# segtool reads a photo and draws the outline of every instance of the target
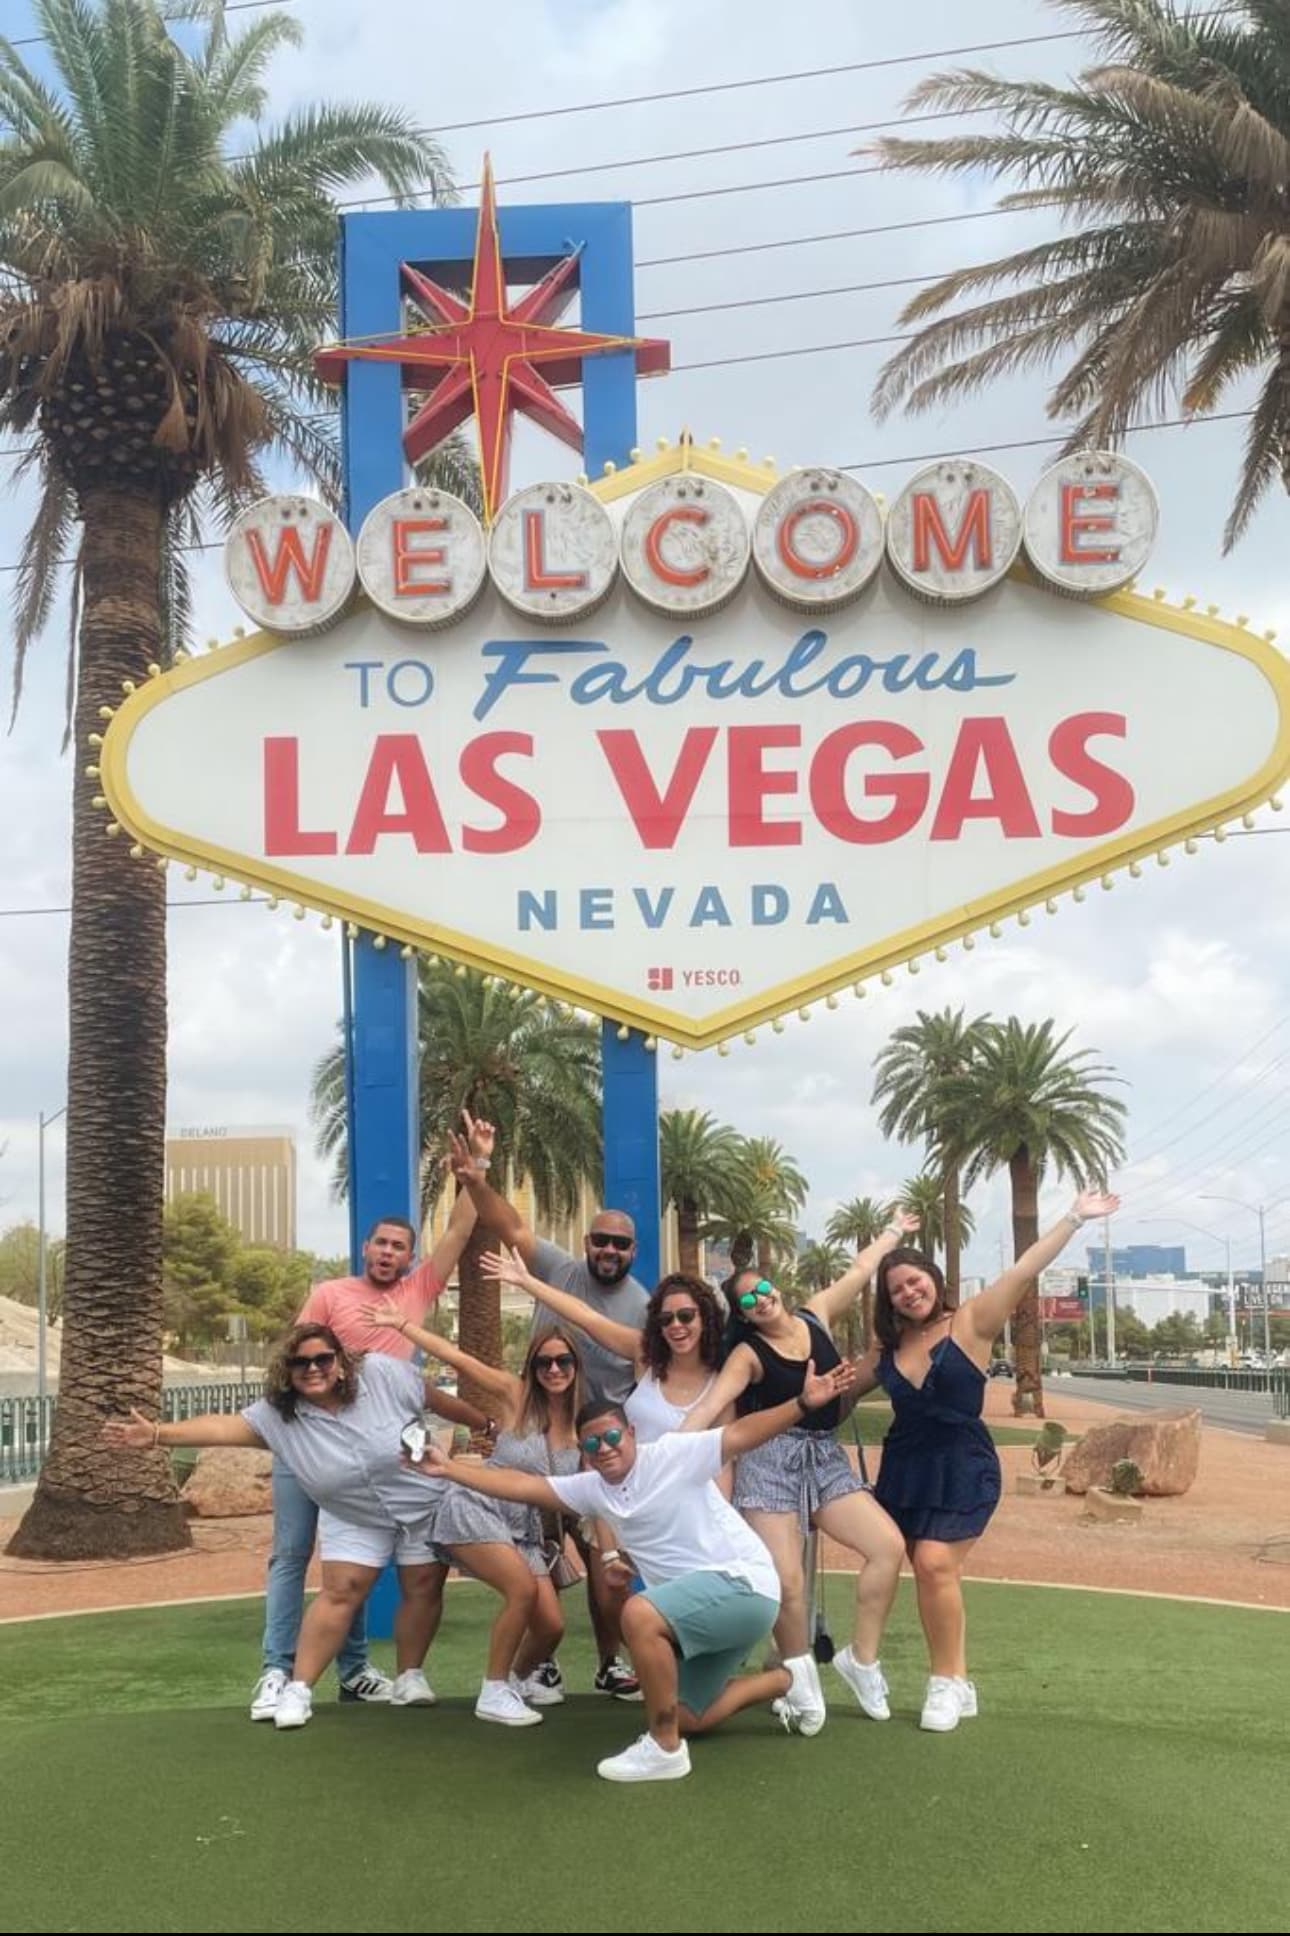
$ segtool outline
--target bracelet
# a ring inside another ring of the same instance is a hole
[[[1085,1219],[1082,1214],[1072,1209],[1065,1213],[1064,1220],[1070,1223],[1074,1229],[1082,1229]]]
[[[885,1226],[880,1234],[885,1235],[889,1234],[899,1238],[905,1234],[902,1228],[894,1224],[890,1223]]]
[[[601,1559],[603,1564],[608,1564],[618,1562],[622,1559],[619,1549],[610,1549],[601,1554]]]
[[[472,1166],[476,1174],[483,1175],[487,1174],[491,1166],[490,1162],[485,1159],[472,1159]]]

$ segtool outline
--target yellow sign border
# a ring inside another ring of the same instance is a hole
[[[340,897],[289,871],[182,835],[152,820],[131,794],[125,773],[130,738],[140,721],[169,696],[275,650],[301,650],[301,641],[260,632],[162,673],[129,695],[108,726],[99,760],[102,789],[115,821],[149,851],[230,878],[423,952],[439,954],[693,1049],[701,1049],[881,974],[1016,914],[1213,829],[1265,803],[1290,776],[1290,663],[1267,642],[1211,614],[1126,591],[1083,604],[1091,623],[1106,611],[1243,657],[1263,675],[1279,711],[1278,729],[1271,754],[1247,781],[1158,822],[1016,882],[1007,889],[886,937],[880,942],[695,1021],[588,979],[558,974],[542,964],[450,929],[422,923],[366,898]],[[610,499],[685,467],[764,494],[776,482],[774,471],[711,455],[685,438],[668,452],[606,477],[591,488]],[[1008,575],[1025,583],[1036,582],[1022,565]]]

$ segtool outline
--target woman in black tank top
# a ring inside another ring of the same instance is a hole
[[[781,1584],[781,1610],[774,1636],[793,1683],[781,1706],[784,1721],[804,1733],[815,1734],[825,1722],[824,1695],[808,1643],[803,1541],[808,1530],[817,1528],[861,1556],[853,1642],[836,1655],[833,1663],[867,1714],[876,1720],[890,1717],[878,1654],[881,1636],[898,1582],[904,1547],[896,1526],[865,1489],[834,1436],[842,1412],[837,1402],[782,1436],[738,1461],[733,1502],[772,1553]],[[800,1395],[810,1362],[820,1372],[841,1362],[832,1331],[889,1251],[918,1229],[917,1219],[900,1214],[854,1261],[842,1277],[795,1312],[786,1307],[774,1285],[753,1269],[738,1273],[724,1285],[732,1316],[733,1348],[710,1396],[692,1411],[684,1430],[702,1430],[730,1402],[741,1413],[769,1408]]]

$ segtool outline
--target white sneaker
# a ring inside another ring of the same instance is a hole
[[[845,1647],[835,1654],[832,1664],[841,1677],[851,1689],[864,1713],[876,1721],[890,1720],[887,1685],[879,1662],[866,1666],[857,1660],[852,1647]]]
[[[474,1711],[476,1718],[513,1727],[522,1727],[540,1724],[543,1717],[525,1704],[518,1692],[507,1682],[484,1680]]]
[[[961,1718],[975,1718],[978,1713],[977,1693],[973,1682],[963,1677],[956,1677],[955,1684],[959,1693]]]
[[[288,1675],[281,1670],[274,1668],[265,1671],[256,1683],[250,1708],[250,1718],[256,1722],[273,1720],[282,1694],[288,1683]]]
[[[437,1698],[422,1669],[408,1669],[398,1674],[392,1684],[389,1700],[391,1705],[402,1706],[431,1706],[436,1704]]]
[[[513,1674],[509,1678],[509,1684],[524,1702],[535,1708],[550,1707],[564,1703],[565,1695],[561,1681],[552,1682],[543,1678],[539,1670],[532,1675],[523,1679]]]
[[[600,1761],[597,1768],[599,1776],[610,1781],[622,1783],[681,1779],[688,1776],[691,1770],[688,1746],[683,1740],[676,1750],[669,1751],[661,1748],[647,1732],[619,1754]]]
[[[283,1689],[274,1712],[274,1725],[279,1729],[303,1727],[312,1718],[312,1688],[308,1683],[294,1680],[288,1682]]]
[[[950,1677],[930,1676],[928,1682],[919,1726],[926,1731],[949,1732],[956,1728],[963,1713],[963,1706],[959,1683]]]
[[[814,1736],[824,1727],[827,1716],[825,1702],[816,1664],[811,1654],[790,1658],[781,1663],[790,1672],[791,1682],[788,1692],[782,1699],[794,1716],[797,1731],[806,1736]]]

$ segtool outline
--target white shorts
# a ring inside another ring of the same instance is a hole
[[[319,1554],[323,1562],[344,1562],[382,1570],[392,1559],[399,1567],[441,1563],[444,1557],[433,1539],[434,1512],[414,1522],[397,1526],[363,1525],[339,1517],[321,1507],[318,1522]]]

